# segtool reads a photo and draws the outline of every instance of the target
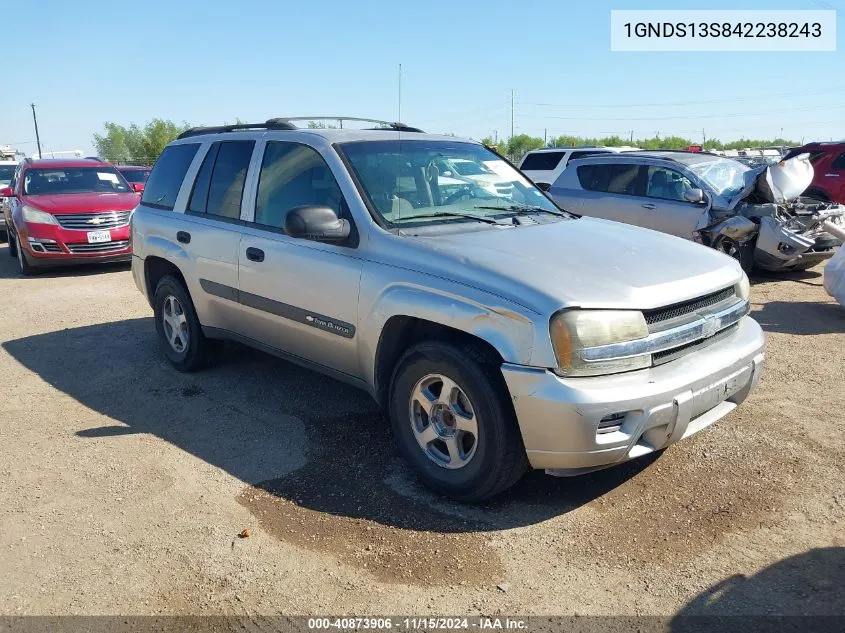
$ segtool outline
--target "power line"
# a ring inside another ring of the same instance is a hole
[[[770,100],[781,97],[795,97],[798,91],[791,91],[786,93],[776,94],[768,94],[756,97],[740,97],[727,99],[705,100],[678,102],[636,103],[590,104],[585,103],[579,104],[562,104],[544,103],[521,101],[521,105],[530,105],[544,107],[553,107],[570,108],[574,107],[593,108],[617,108],[679,106],[706,104],[712,104]],[[835,88],[823,91],[814,91],[812,96],[845,92],[845,86]]]
[[[739,113],[696,115],[681,115],[649,117],[565,117],[539,114],[529,115],[520,115],[524,117],[545,118],[559,120],[590,121],[648,121],[679,120],[683,119],[688,120],[722,118],[733,118],[749,116],[757,116],[771,114],[782,114],[796,112],[801,112],[836,109],[845,107],[839,103],[838,105],[825,106],[814,108],[797,108]]]

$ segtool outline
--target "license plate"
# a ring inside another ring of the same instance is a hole
[[[100,231],[87,232],[87,237],[88,243],[102,243],[111,241],[111,236],[110,231],[106,230]]]

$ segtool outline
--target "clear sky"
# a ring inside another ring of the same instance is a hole
[[[7,84],[0,102],[0,143],[10,143],[31,154],[35,149],[30,103],[36,103],[42,144],[47,150],[76,149],[92,153],[92,135],[105,121],[142,123],[156,117],[206,125],[242,120],[261,121],[274,116],[341,114],[396,120],[398,64],[402,64],[402,121],[435,132],[450,132],[463,136],[510,135],[512,89],[515,93],[515,133],[602,135],[664,136],[674,134],[701,139],[701,133],[724,140],[747,136],[816,140],[845,139],[845,0],[764,0],[691,2],[654,0],[648,2],[539,0],[533,2],[328,0],[316,2],[188,0],[116,2],[43,0],[4,3],[2,18],[6,39]],[[767,53],[631,53],[610,51],[610,8],[837,9],[837,52]]]

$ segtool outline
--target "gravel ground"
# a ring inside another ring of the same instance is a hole
[[[172,371],[157,347],[150,309],[137,291],[126,266],[75,269],[23,279],[0,244],[0,571],[0,614],[514,614],[812,613],[845,615],[845,490],[842,474],[845,397],[845,313],[821,289],[821,268],[784,277],[757,277],[752,289],[755,316],[768,332],[766,370],[760,386],[743,406],[709,429],[653,458],[575,479],[556,479],[534,472],[505,496],[483,507],[447,503],[421,488],[398,459],[383,419],[366,394],[250,349],[230,345],[218,366],[194,376]]]

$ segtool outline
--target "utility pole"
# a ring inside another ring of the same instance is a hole
[[[514,127],[515,129],[514,123],[515,117],[514,112],[515,94],[515,90],[512,89],[511,94],[511,139],[514,135]]]
[[[631,130],[630,135],[630,142],[633,143],[633,136],[634,132],[635,131]]]
[[[402,119],[401,110],[401,100],[402,78],[402,66],[401,62],[398,66],[398,117],[397,122],[401,123]]]
[[[547,128],[544,128],[544,146],[546,146],[548,145],[547,140]]]
[[[37,146],[38,150],[39,158],[42,158],[41,153],[41,149],[40,138],[38,128],[35,108],[35,104],[31,102],[31,105],[35,130]]]
[[[498,145],[498,139],[497,130],[494,130],[494,145]]]
[[[704,128],[702,128],[702,150],[706,142],[706,137]]]

